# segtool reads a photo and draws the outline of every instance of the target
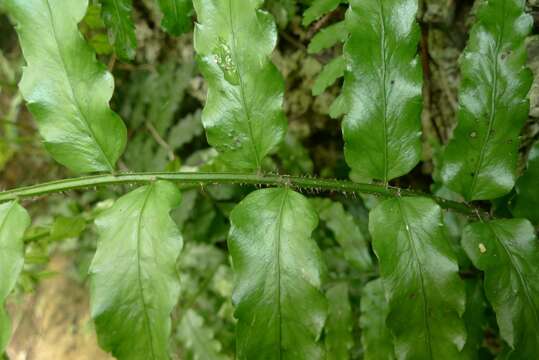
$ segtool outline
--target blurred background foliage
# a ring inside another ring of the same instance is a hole
[[[200,116],[205,101],[206,85],[197,68],[191,31],[175,38],[158,28],[162,17],[154,0],[133,0],[138,48],[133,62],[119,61],[109,40],[98,0],[91,0],[88,12],[79,29],[114,76],[116,85],[111,107],[122,116],[128,127],[129,143],[120,164],[121,171],[225,171],[216,153],[206,142]],[[12,359],[105,359],[109,357],[98,349],[88,315],[87,270],[95,248],[96,236],[92,223],[97,214],[112,205],[112,199],[130,190],[124,186],[48,197],[24,202],[35,220],[26,237],[26,266],[9,307],[14,319],[14,338],[6,354]],[[267,172],[331,178],[354,178],[344,161],[339,114],[339,95],[343,72],[342,41],[348,36],[342,25],[347,3],[327,8],[310,7],[312,0],[266,0],[265,8],[273,14],[278,26],[279,42],[272,58],[286,79],[285,109],[290,124],[286,141],[265,166]],[[233,279],[226,247],[229,212],[249,189],[243,187],[213,186],[184,192],[182,205],[172,213],[184,236],[185,246],[178,263],[183,291],[173,315],[173,337],[170,345],[177,359],[232,359],[234,355],[234,329],[233,308],[230,301]],[[458,59],[465,45],[475,9],[473,0],[422,0],[419,18],[422,32],[420,51],[424,74],[423,160],[411,174],[395,181],[395,185],[423,190],[438,189],[433,169],[440,147],[446,143],[454,127],[459,78]],[[320,214],[321,224],[314,235],[323,251],[329,274],[324,287],[332,303],[326,332],[352,329],[352,336],[346,341],[353,359],[362,358],[362,346],[358,336],[361,311],[376,306],[376,289],[363,289],[363,285],[378,274],[372,260],[367,229],[368,210],[377,200],[371,197],[357,199],[334,193],[322,200],[311,194],[313,204]],[[40,142],[35,125],[16,88],[24,63],[15,33],[6,14],[2,13],[0,0],[0,189],[22,186],[73,175],[50,159]],[[528,40],[529,62],[536,77],[530,95],[530,118],[522,134],[521,170],[529,149],[539,135],[539,35],[533,34]],[[489,326],[485,329],[484,358],[490,358],[501,349],[493,314],[487,314]],[[465,219],[447,213],[448,232],[456,243]],[[504,214],[510,201],[511,195],[496,204],[496,211]],[[529,0],[529,10],[534,16],[539,10],[539,0]],[[360,297],[366,290],[369,297],[360,305]],[[333,353],[331,341],[326,341],[329,354]],[[461,266],[467,267],[465,256],[461,256]]]

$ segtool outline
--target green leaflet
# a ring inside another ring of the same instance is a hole
[[[492,199],[502,196],[509,192],[515,183],[520,131],[528,116],[529,104],[527,97],[532,81],[532,73],[525,67],[526,59],[525,37],[530,32],[533,22],[531,16],[524,14],[525,0],[489,0],[482,4],[476,15],[477,21],[472,29],[468,45],[462,58],[461,67],[462,77],[459,98],[458,125],[454,132],[453,139],[446,148],[443,159],[442,176],[444,182],[451,189],[463,195],[467,200]]]
[[[83,231],[85,230],[86,226],[86,220],[82,216],[72,217],[68,217],[60,216],[55,219],[50,231],[50,234],[47,240],[50,242],[56,241],[60,241],[71,238],[78,238]]]
[[[342,124],[345,143],[345,156],[349,166],[364,178],[381,180],[385,182],[407,173],[420,161],[421,145],[421,122],[420,117],[422,109],[421,93],[422,89],[422,74],[417,55],[419,28],[415,20],[418,7],[418,0],[353,0],[346,16],[346,24],[351,35],[345,45],[344,52],[348,60],[349,71],[346,75],[343,93],[349,106],[349,111]]]
[[[304,12],[302,24],[306,26],[310,24],[321,17],[325,14],[330,12],[336,9],[341,2],[341,0],[313,0],[311,6]]]
[[[182,237],[168,213],[180,203],[180,193],[172,183],[160,181],[137,189],[119,199],[112,208],[102,213],[96,221],[99,236],[98,247],[90,268],[91,284],[91,306],[100,345],[119,359],[140,360],[155,359],[168,359],[168,340],[170,332],[170,313],[179,296],[179,281],[176,269],[176,260],[182,248]]]
[[[191,28],[191,17],[193,5],[191,0],[157,0],[160,8],[163,14],[163,18],[161,22],[161,27],[167,32],[172,35],[178,36],[190,30]]]
[[[137,42],[135,32],[135,27],[132,18],[132,0],[101,0],[102,6],[102,17],[107,27],[110,41],[114,46],[115,51],[119,58],[123,60],[132,60],[135,56],[137,46]]]
[[[318,219],[315,211],[305,197],[287,188],[276,188],[255,191],[246,197],[231,213],[231,226],[228,243],[236,278],[233,300],[236,307],[235,315],[238,320],[237,327],[237,356],[239,360],[248,359],[267,360],[271,359],[290,360],[315,360],[324,358],[323,348],[317,342],[326,318],[326,301],[320,290],[322,276],[325,269],[316,243],[311,237],[311,233],[317,227]]]
[[[350,350],[353,346],[352,329],[352,312],[348,292],[348,284],[344,283],[340,283],[333,286],[327,290],[326,295],[328,302],[328,313],[327,322],[325,328],[325,332],[326,360],[350,360]]]
[[[4,309],[4,302],[14,287],[24,264],[24,252],[23,237],[26,230],[30,224],[30,219],[25,209],[15,202],[0,204],[0,305],[0,353],[2,355],[10,339],[11,327],[10,321],[8,316]]]
[[[327,226],[334,234],[336,240],[343,249],[345,258],[350,265],[360,271],[368,271],[372,269],[373,265],[372,259],[369,250],[369,246],[358,226],[351,215],[346,212],[342,204],[337,202],[333,202],[328,199],[314,199],[312,201],[317,210],[321,220],[325,222]]]
[[[308,46],[308,52],[312,54],[317,53],[325,49],[333,46],[339,42],[344,42],[348,36],[348,30],[344,21],[340,21],[325,28],[319,31],[311,40]]]
[[[102,64],[98,63],[90,47],[84,40],[77,27],[77,23],[83,18],[87,7],[87,0],[72,1],[56,0],[6,0],[8,12],[17,24],[17,30],[27,65],[20,86],[21,92],[37,122],[46,147],[54,159],[76,172],[113,171],[115,163],[123,151],[126,141],[126,128],[119,116],[110,110],[108,103],[114,88],[113,79]]]
[[[389,306],[385,298],[383,283],[381,279],[376,279],[366,284],[363,290],[361,301],[361,315],[360,319],[361,333],[361,339],[364,350],[364,360],[391,360],[395,359],[393,342],[391,334],[386,324],[386,319],[389,312]]]
[[[516,196],[511,201],[511,211],[515,217],[521,217],[529,219],[535,226],[539,225],[539,141],[534,144],[529,154],[528,159],[527,169],[521,178],[519,178],[516,184]]]
[[[459,277],[457,260],[452,248],[445,236],[441,208],[431,199],[418,197],[389,199],[379,204],[370,214],[369,228],[373,238],[373,246],[380,262],[380,271],[389,304],[389,312],[387,323],[395,338],[395,351],[398,359],[457,359],[466,339],[466,333],[463,322],[460,318],[464,311],[465,303],[465,293],[464,284]]]
[[[335,58],[325,66],[317,77],[313,86],[312,91],[313,95],[316,96],[320,95],[339,78],[343,76],[345,72],[346,68],[346,61],[343,55]]]
[[[194,3],[199,22],[195,29],[195,48],[199,55],[200,68],[208,83],[208,97],[203,113],[202,120],[207,133],[208,142],[220,152],[222,159],[232,170],[251,170],[260,169],[262,161],[267,154],[271,153],[284,138],[287,126],[282,107],[284,88],[284,81],[276,68],[270,61],[269,56],[275,47],[277,36],[275,25],[270,15],[258,9],[263,0],[195,0]]]
[[[516,359],[531,359],[536,358],[539,351],[539,249],[533,226],[526,220],[518,219],[498,220],[483,223],[476,223],[468,225],[463,232],[462,244],[466,252],[476,267],[485,272],[484,284],[486,296],[496,313],[501,335],[508,344],[515,349],[507,358]]]
[[[188,309],[183,315],[179,325],[177,333],[180,340],[191,352],[186,359],[199,360],[223,360],[228,358],[220,353],[222,347],[220,343],[214,338],[214,334],[211,328],[205,327],[203,318],[192,309]]]

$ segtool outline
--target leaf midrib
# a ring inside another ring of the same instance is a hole
[[[531,291],[528,284],[523,275],[519,264],[513,258],[513,254],[506,245],[495,230],[492,225],[493,224],[486,223],[490,230],[494,236],[494,238],[505,252],[511,264],[515,271],[523,289],[526,301],[532,312],[534,319],[534,327],[536,330],[536,334],[539,334],[539,315],[537,311],[536,307],[531,295]]]
[[[383,103],[382,102],[383,110],[383,138],[384,148],[383,154],[384,158],[383,181],[386,186],[388,183],[388,139],[387,108],[388,104],[387,97],[386,79],[387,67],[386,59],[385,20],[384,10],[382,0],[378,1],[380,8],[379,16],[380,20],[381,30],[380,49],[382,61],[382,81]]]
[[[150,196],[154,189],[154,184],[150,184],[146,190],[146,194],[143,200],[139,214],[137,220],[136,236],[137,242],[137,282],[139,293],[141,299],[144,318],[144,322],[148,335],[150,346],[150,350],[151,358],[155,360],[156,358],[153,342],[153,334],[151,328],[149,316],[142,283],[141,274],[142,270],[141,269],[141,239],[142,221],[146,206],[150,197]]]
[[[177,20],[176,23],[179,19],[179,15],[177,7],[176,0],[171,0],[173,9],[173,13],[176,20]]]
[[[431,332],[430,325],[428,321],[428,300],[425,289],[424,278],[424,271],[417,252],[414,241],[414,237],[411,231],[407,216],[403,209],[401,202],[401,199],[397,199],[397,201],[402,218],[404,222],[406,233],[409,240],[413,255],[416,260],[418,270],[420,279],[421,292],[423,300],[423,305],[424,325],[426,329],[427,333],[425,340],[429,353],[429,358],[434,359],[431,341]]]
[[[122,0],[110,0],[113,2],[116,15],[117,19],[119,24],[123,24],[123,26],[120,26],[121,31],[124,35],[122,36],[122,40],[127,38],[129,37],[125,35],[127,32],[124,27],[126,25],[124,22],[120,13],[120,8],[119,10],[118,2]],[[116,42],[119,39],[115,39]]]
[[[278,227],[276,242],[274,251],[274,255],[276,260],[276,275],[278,287],[277,286],[276,297],[277,308],[278,324],[277,329],[278,335],[279,355],[278,359],[280,360],[282,357],[282,331],[281,288],[281,250],[282,228],[282,224],[284,209],[286,203],[288,199],[288,190],[284,189],[285,193],[282,197],[282,201],[279,210],[278,218],[276,226]]]
[[[250,112],[245,95],[245,87],[242,74],[238,66],[238,62],[236,42],[236,34],[234,24],[232,20],[233,16],[232,7],[232,0],[228,0],[229,15],[229,23],[231,30],[232,42],[231,46],[234,66],[238,75],[239,81],[240,90],[242,106],[247,120],[249,135],[253,149],[255,157],[257,170],[261,167],[259,155],[259,151],[257,147],[252,126],[252,121]]]
[[[69,86],[69,89],[71,93],[72,99],[78,110],[81,116],[84,121],[83,122],[93,141],[97,147],[110,171],[114,170],[113,166],[106,155],[93,130],[90,125],[86,115],[82,109],[82,107],[79,102],[75,95],[75,91],[69,75],[63,53],[60,47],[56,27],[53,18],[53,13],[50,5],[49,0],[44,0],[47,6],[49,23],[50,23],[53,34],[55,47],[56,47],[61,64],[64,70],[65,77]]]
[[[487,145],[489,144],[496,117],[496,102],[498,90],[498,59],[502,41],[504,36],[505,26],[505,18],[506,0],[502,0],[502,14],[504,19],[501,24],[501,30],[496,40],[495,56],[493,70],[493,83],[490,96],[491,106],[488,126],[484,141],[482,143],[478,161],[476,164],[472,184],[470,188],[470,198],[473,198],[477,184],[477,180],[479,176],[479,173],[482,169]]]

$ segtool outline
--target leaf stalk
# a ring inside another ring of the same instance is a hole
[[[325,192],[339,192],[347,194],[369,194],[384,197],[417,196],[428,197],[435,201],[444,209],[453,210],[468,216],[476,218],[481,210],[469,204],[445,199],[417,191],[379,184],[357,183],[344,180],[326,179],[268,174],[216,173],[174,172],[147,172],[143,173],[122,173],[87,176],[53,181],[25,187],[21,187],[0,192],[0,203],[20,199],[31,198],[80,189],[88,189],[103,186],[132,184],[130,185],[143,185],[159,180],[165,180],[179,184],[184,188],[202,187],[212,185],[226,184],[237,185],[252,185],[272,187],[279,187],[286,186],[300,191]]]

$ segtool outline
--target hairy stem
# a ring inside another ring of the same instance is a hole
[[[141,185],[160,180],[165,180],[177,183],[186,187],[193,187],[223,184],[252,185],[275,187],[276,186],[286,186],[299,190],[305,190],[315,192],[338,192],[354,194],[370,194],[385,197],[412,196],[422,196],[432,198],[444,209],[451,209],[469,216],[478,217],[480,210],[468,204],[452,201],[415,191],[375,184],[355,183],[350,181],[289,176],[285,175],[264,175],[229,173],[189,173],[167,172],[157,172],[153,173],[126,173],[99,175],[59,180],[0,192],[0,203],[18,199],[35,197],[55,193],[60,193],[71,190],[93,188],[99,186],[127,184]]]

